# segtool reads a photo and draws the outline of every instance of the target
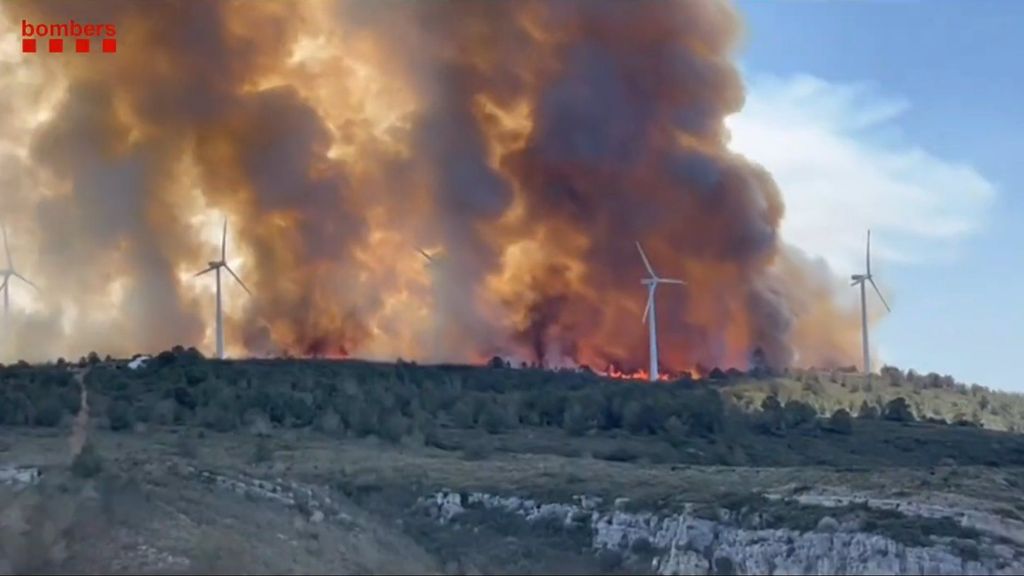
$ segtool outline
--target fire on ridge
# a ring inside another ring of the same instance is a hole
[[[730,151],[723,119],[743,106],[743,86],[732,58],[741,23],[728,2],[605,1],[416,3],[346,0],[288,5],[221,2],[43,2],[4,2],[5,21],[115,21],[120,51],[112,58],[22,58],[15,64],[23,81],[2,88],[28,122],[3,122],[4,190],[18,242],[37,253],[30,272],[45,289],[33,309],[12,318],[16,339],[5,357],[72,357],[93,349],[123,355],[189,341],[213,349],[213,289],[187,279],[187,272],[213,250],[210,211],[226,215],[251,299],[226,286],[224,332],[229,356],[280,354],[477,362],[496,355],[550,366],[619,366],[632,375],[648,364],[643,263],[635,255],[635,240],[664,274],[686,280],[685,288],[657,291],[659,365],[675,374],[699,365],[746,368],[759,347],[771,366],[848,364],[857,356],[857,318],[837,305],[830,272],[783,244],[777,234],[784,210],[780,192],[764,168]],[[445,251],[445,266],[427,267],[417,248]]]

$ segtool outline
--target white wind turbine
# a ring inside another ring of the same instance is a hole
[[[658,367],[658,356],[656,322],[655,305],[655,291],[659,283],[686,285],[684,281],[676,279],[660,278],[654,271],[638,240],[636,244],[650,277],[642,280],[641,283],[648,286],[648,298],[643,317],[644,322],[648,323],[649,330],[650,364],[649,377],[652,382],[659,379]]]
[[[851,276],[851,286],[860,286],[860,292],[862,319],[862,338],[864,370],[870,377],[871,371],[866,304],[866,284],[870,283],[887,311],[891,312],[890,308],[876,284],[871,273],[870,243],[871,237],[871,233],[868,229],[867,236],[866,259],[866,273],[862,274],[856,274]]]
[[[418,252],[426,259],[428,263],[427,266],[435,269],[443,264],[445,260],[444,253],[434,254],[433,256],[421,248],[417,248]]]
[[[7,237],[6,226],[1,227],[7,262],[6,268],[0,271],[0,275],[3,279],[0,289],[3,293],[3,309],[5,322],[9,312],[9,299],[10,279],[14,277],[21,280],[39,291],[38,286],[16,271],[13,265]]]
[[[247,293],[251,296],[251,292],[226,262],[226,244],[227,220],[225,217],[223,231],[221,257],[219,261],[210,261],[208,267],[194,275],[197,277],[209,272],[214,271],[216,276],[216,352],[217,358],[224,359],[223,313],[222,311],[221,280],[220,268],[224,268],[232,276]]]
[[[448,325],[441,302],[444,291],[444,281],[448,260],[448,255],[443,249],[432,255],[421,248],[416,249],[425,258],[427,271],[430,275],[434,301],[433,306],[433,316],[431,353],[437,358],[448,359]]]

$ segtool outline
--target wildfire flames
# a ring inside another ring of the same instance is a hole
[[[643,369],[628,372],[624,372],[616,366],[611,365],[606,370],[598,372],[603,376],[618,379],[650,381],[650,372]],[[658,378],[659,381],[670,381],[675,379],[679,376],[662,372],[659,369]]]
[[[640,240],[658,273],[687,280],[687,286],[658,289],[659,354],[668,374],[698,366],[747,368],[757,347],[773,366],[850,364],[858,347],[856,319],[835,304],[832,274],[780,242],[783,198],[768,172],[730,150],[723,118],[740,110],[745,94],[731,55],[739,36],[739,19],[727,2],[608,1],[422,2],[367,0],[312,2],[42,1],[5,1],[2,30],[15,34],[21,21],[116,23],[117,54],[4,54],[0,64],[6,81],[0,91],[0,192],[16,265],[44,289],[36,295],[15,290],[8,358],[74,357],[90,350],[123,355],[181,344],[213,348],[214,300],[210,279],[190,277],[218,252],[220,217],[229,217],[228,259],[254,295],[225,284],[225,325],[228,354],[262,356],[270,354],[479,362],[494,355],[551,366],[618,366],[610,376],[644,378],[648,335],[641,319],[647,293],[639,281],[647,274],[633,244]],[[434,266],[416,250],[445,254]]]

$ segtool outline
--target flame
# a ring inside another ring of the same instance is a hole
[[[610,378],[626,380],[650,381],[650,374],[648,370],[643,369],[639,369],[631,371],[625,371],[613,363],[608,365],[606,369],[596,372],[601,375]],[[658,381],[673,381],[685,377],[689,377],[689,379],[700,379],[702,376],[696,372],[697,371],[692,369],[678,372],[666,371],[659,370]]]

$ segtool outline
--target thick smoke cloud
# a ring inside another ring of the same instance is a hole
[[[777,231],[784,212],[780,192],[764,169],[728,151],[723,118],[741,108],[744,90],[730,53],[739,35],[738,17],[725,2],[598,1],[412,2],[357,0],[303,4],[157,1],[148,2],[8,2],[3,7],[7,21],[116,23],[119,46],[117,55],[23,55],[17,63],[32,77],[2,94],[40,122],[3,130],[28,133],[28,151],[4,153],[3,164],[14,168],[5,215],[37,250],[33,269],[51,290],[16,316],[13,356],[79,355],[91,349],[118,354],[212,341],[212,293],[191,275],[216,255],[217,213],[230,216],[229,252],[255,297],[227,288],[228,345],[237,354],[349,355],[473,361],[495,354],[553,365],[642,367],[646,358],[643,269],[633,241],[641,241],[659,273],[690,283],[658,289],[661,358],[667,370],[746,365],[759,347],[773,365],[841,363],[853,358],[852,318],[834,305],[830,273],[780,244]],[[18,96],[59,82],[64,88],[55,105]],[[443,266],[427,269],[417,247],[444,252]],[[47,189],[33,198],[27,187]]]

